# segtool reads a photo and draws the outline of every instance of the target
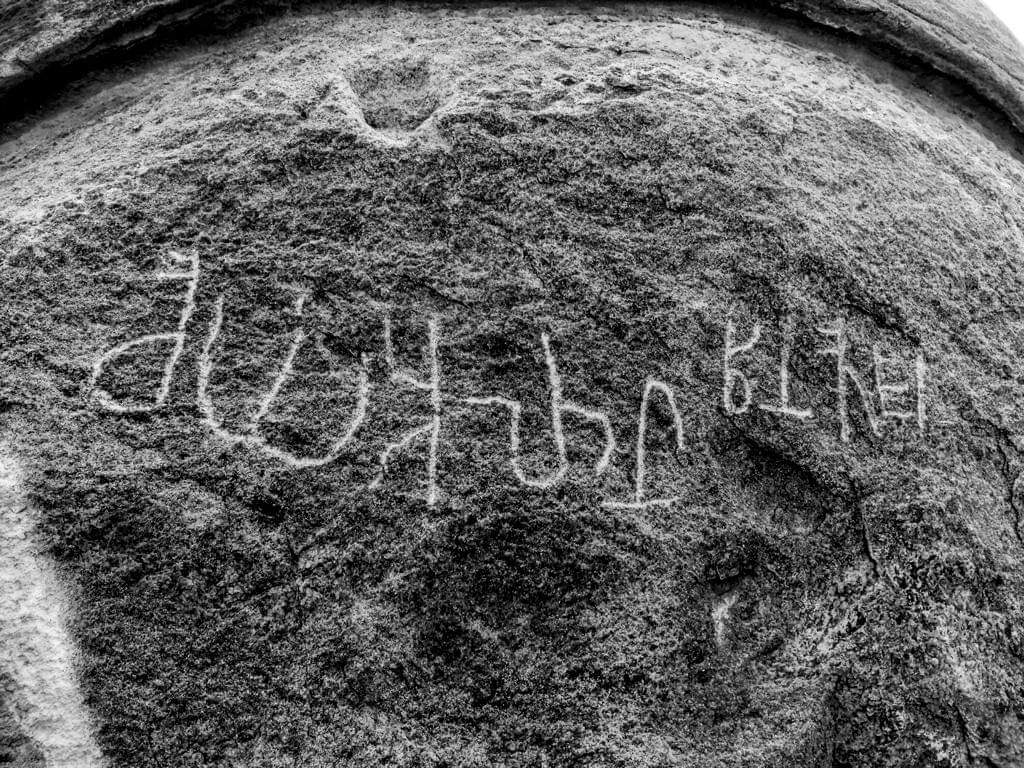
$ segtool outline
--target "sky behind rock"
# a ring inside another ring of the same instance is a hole
[[[1020,0],[985,0],[985,2],[1004,22],[1014,33],[1019,40],[1024,40],[1024,4],[1020,4]]]

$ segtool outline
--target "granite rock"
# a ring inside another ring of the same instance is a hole
[[[20,462],[41,541],[67,583],[83,696],[111,766],[948,766],[1024,764],[1022,421],[1021,55],[1005,31],[974,3],[837,1],[816,4],[384,5],[27,4],[11,6],[3,94],[10,109],[0,154],[0,267],[7,299],[0,308],[0,390],[6,450]]]

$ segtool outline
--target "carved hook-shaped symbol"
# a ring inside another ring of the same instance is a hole
[[[113,347],[95,360],[88,385],[93,395],[105,409],[118,413],[139,413],[150,412],[163,405],[168,397],[175,368],[184,350],[186,328],[195,308],[195,299],[199,277],[199,259],[197,253],[185,256],[172,252],[171,257],[174,261],[187,265],[187,271],[158,273],[155,278],[162,281],[185,280],[187,286],[183,304],[176,330],[172,332],[145,335]],[[160,344],[173,341],[172,350],[166,361],[155,399],[151,404],[125,404],[117,402],[108,391],[99,387],[98,382],[108,364],[137,348]]]
[[[608,467],[616,447],[616,441],[610,419],[606,414],[584,408],[564,398],[561,379],[551,347],[549,334],[543,333],[541,337],[549,381],[551,420],[558,465],[542,478],[531,478],[526,475],[521,464],[521,434],[522,404],[518,401],[498,396],[488,397],[471,397],[466,400],[469,404],[489,406],[497,405],[506,408],[509,412],[510,461],[514,476],[525,485],[536,488],[548,488],[556,485],[564,479],[570,467],[563,424],[563,415],[571,414],[601,426],[604,433],[604,449],[595,466],[595,473],[601,475]]]

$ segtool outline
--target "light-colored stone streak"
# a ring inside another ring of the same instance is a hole
[[[95,740],[92,727],[77,680],[74,647],[65,626],[67,600],[55,570],[42,553],[34,535],[34,515],[23,494],[18,467],[12,458],[0,451],[0,616],[0,669],[14,682],[10,707],[25,735],[36,743],[44,755],[48,768],[98,768],[106,764]]]
[[[720,648],[724,645],[726,637],[726,623],[730,616],[730,613],[738,598],[737,592],[730,592],[725,595],[719,600],[715,604],[712,609],[711,615],[714,626],[715,639],[716,645]]]

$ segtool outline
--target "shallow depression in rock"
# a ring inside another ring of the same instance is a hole
[[[431,74],[431,64],[426,58],[395,57],[369,65],[355,71],[349,78],[353,90],[356,94],[366,122],[371,127],[379,130],[402,132],[414,130],[430,117],[441,103],[440,93]]]

